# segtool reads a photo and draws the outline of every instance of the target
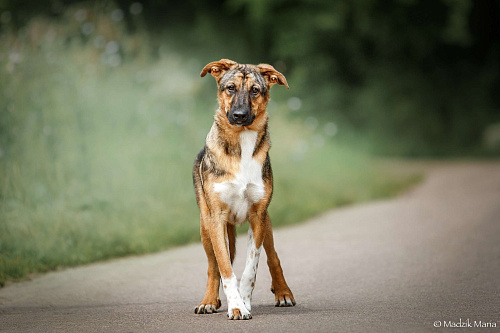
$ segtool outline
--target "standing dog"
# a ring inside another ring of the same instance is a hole
[[[271,146],[268,129],[268,116],[266,109],[269,99],[269,89],[275,84],[288,86],[285,77],[268,64],[252,65],[243,65],[227,59],[208,63],[202,70],[201,77],[209,73],[216,79],[218,86],[218,99],[219,107],[215,115],[215,120],[207,136],[205,145],[196,158],[193,171],[193,179],[197,201],[200,210],[201,238],[208,260],[208,276],[207,287],[204,299],[195,309],[195,314],[214,313],[221,305],[219,294],[220,279],[227,298],[229,319],[251,319],[251,301],[260,254],[263,245],[268,257],[267,261],[272,278],[271,290],[275,295],[275,306],[295,306],[294,297],[285,280],[278,256],[275,250],[271,224],[267,209],[271,200],[273,189],[273,176],[268,152]],[[246,265],[239,285],[231,265],[235,255],[235,226],[249,220],[248,243]]]

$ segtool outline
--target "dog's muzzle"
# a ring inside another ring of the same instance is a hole
[[[250,112],[245,111],[241,110],[236,110],[228,114],[228,118],[229,122],[231,125],[240,126],[247,126],[251,125],[254,119],[254,115]]]

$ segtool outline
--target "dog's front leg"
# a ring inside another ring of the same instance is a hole
[[[245,268],[240,283],[240,288],[239,288],[241,296],[246,307],[250,312],[251,308],[251,304],[252,294],[254,289],[259,260],[262,247],[264,232],[262,226],[262,218],[258,215],[262,214],[257,214],[249,219],[251,225],[248,231],[247,256]]]
[[[241,319],[251,319],[252,317],[250,313],[246,308],[238,289],[238,281],[232,269],[228,247],[227,229],[226,225],[227,221],[225,214],[221,213],[218,219],[213,222],[210,228],[210,234],[222,281],[224,292],[227,298],[228,308],[227,318],[236,320]]]

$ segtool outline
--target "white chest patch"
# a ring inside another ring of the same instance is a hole
[[[239,171],[233,180],[220,183],[214,183],[214,191],[219,194],[222,201],[229,206],[230,212],[230,218],[235,222],[239,224],[243,223],[248,217],[248,211],[252,204],[256,203],[264,197],[265,192],[262,177],[262,165],[253,158],[253,153],[255,148],[257,137],[257,132],[246,130],[240,133],[241,159]]]

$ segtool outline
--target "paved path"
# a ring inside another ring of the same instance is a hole
[[[478,322],[496,324],[497,328],[470,328],[465,331],[500,331],[500,162],[483,162],[435,166],[430,168],[424,184],[397,199],[344,208],[327,213],[299,226],[278,230],[275,239],[286,277],[298,303],[294,308],[274,308],[273,295],[269,292],[270,278],[263,254],[252,305],[253,320],[248,321],[227,321],[224,304],[219,314],[195,315],[193,309],[203,296],[206,279],[206,259],[201,245],[197,244],[151,255],[123,259],[47,274],[28,282],[12,284],[0,290],[0,331],[121,332],[224,332],[228,331],[271,332],[346,332],[402,332],[443,331],[448,329],[433,327],[463,320],[463,324]],[[240,237],[235,267],[238,276],[242,273],[246,241]]]

